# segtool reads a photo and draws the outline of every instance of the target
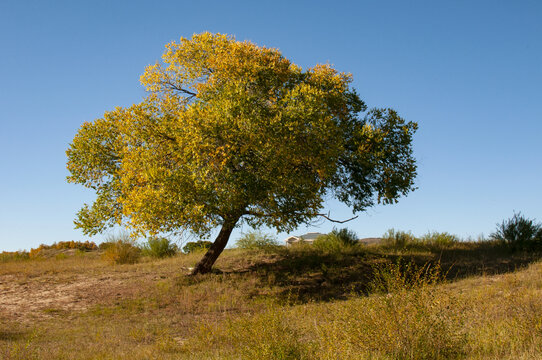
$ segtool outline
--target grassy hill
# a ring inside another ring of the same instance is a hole
[[[415,242],[362,245],[326,250],[308,246],[226,250],[216,264],[217,272],[201,276],[186,275],[202,254],[179,255],[164,259],[143,258],[136,264],[112,265],[103,259],[100,250],[86,251],[61,250],[33,258],[4,257],[0,265],[0,358],[5,359],[459,359],[540,359],[542,354],[542,265],[536,253],[512,251],[497,242],[444,242]]]

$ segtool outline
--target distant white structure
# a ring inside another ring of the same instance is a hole
[[[296,243],[303,243],[312,244],[319,236],[326,235],[321,233],[315,232],[311,232],[306,234],[298,236],[290,236],[284,240],[286,244],[286,246],[289,246]]]
[[[287,247],[293,244],[299,243],[312,244],[319,236],[326,235],[321,233],[315,232],[311,232],[306,234],[298,236],[290,236],[284,240]],[[379,244],[383,238],[371,237],[369,238],[363,238],[357,240],[364,245],[374,245]]]
[[[357,240],[360,242],[364,244],[365,245],[374,245],[379,244],[382,240],[382,238],[372,237],[368,238],[364,238]]]

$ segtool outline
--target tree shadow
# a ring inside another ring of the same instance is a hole
[[[461,248],[437,249],[433,251],[435,257],[441,264],[442,269],[446,272],[446,279],[452,281],[457,280],[472,276],[491,275],[497,275],[512,272],[524,268],[530,264],[541,259],[542,254],[535,252],[512,252],[505,245],[480,243],[474,246],[470,249]]]
[[[376,270],[386,264],[410,263],[420,268],[425,267],[440,266],[440,272],[447,281],[455,281],[472,276],[501,274],[515,271],[541,259],[540,254],[520,252],[513,253],[503,246],[492,244],[471,244],[467,246],[414,249],[404,249],[399,252],[379,247],[370,247],[344,252],[321,252],[310,248],[294,251],[287,249],[279,250],[279,255],[274,262],[253,265],[247,270],[257,275],[262,286],[277,287],[279,300],[289,303],[323,302],[344,299],[356,295],[366,295],[370,293]]]

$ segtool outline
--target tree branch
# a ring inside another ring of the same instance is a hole
[[[197,95],[197,94],[193,92],[179,87],[168,81],[166,84],[168,86],[172,89],[180,92],[191,96],[192,97],[198,96]]]
[[[314,214],[308,213],[297,213],[294,215],[301,216],[320,216],[331,222],[338,223],[342,224],[353,220],[359,217],[358,215],[355,216],[351,218],[344,220],[336,220],[329,217],[329,212],[328,214],[318,213]],[[243,215],[248,215],[260,217],[272,217],[277,215],[260,213],[252,211],[246,211]]]
[[[328,215],[324,214],[315,214],[322,217],[328,220],[329,221],[336,223],[345,223],[353,220],[359,217],[358,215],[355,216],[351,218],[344,220],[335,220],[330,218],[328,212]]]

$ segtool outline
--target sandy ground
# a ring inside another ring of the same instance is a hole
[[[67,315],[73,312],[84,311],[97,304],[113,304],[123,299],[129,298],[142,291],[142,287],[138,286],[149,280],[156,280],[156,274],[128,273],[115,273],[110,276],[99,275],[93,276],[86,274],[72,274],[68,276],[56,275],[44,275],[32,277],[15,275],[0,275],[0,317],[21,322],[36,320],[40,318],[46,318],[63,313]]]
[[[68,311],[78,311],[85,310],[94,302],[96,294],[106,287],[114,287],[116,281],[109,279],[90,279],[87,277],[76,277],[65,283],[46,282],[43,278],[32,280],[22,279],[12,275],[0,276],[0,314],[2,317],[20,320],[25,320],[37,317],[47,317],[48,313]]]

